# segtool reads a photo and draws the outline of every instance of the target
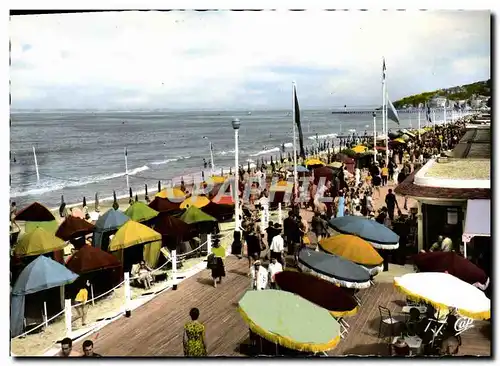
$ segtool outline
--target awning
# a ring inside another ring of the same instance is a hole
[[[490,236],[490,200],[484,199],[478,199],[476,200],[468,200],[467,204],[466,217],[465,228],[464,232],[462,236],[462,241],[466,243],[470,242],[471,239],[476,236]]]

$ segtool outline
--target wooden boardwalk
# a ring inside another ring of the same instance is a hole
[[[248,263],[246,259],[239,260],[232,255],[226,259],[226,277],[218,288],[213,288],[208,269],[182,282],[177,291],[168,291],[139,308],[133,311],[130,318],[123,317],[100,330],[98,334],[94,335],[95,351],[105,356],[141,356],[154,357],[183,355],[182,344],[183,325],[189,320],[188,312],[193,307],[198,307],[201,313],[200,320],[205,324],[208,350],[210,356],[244,356],[240,351],[240,344],[248,342],[248,328],[236,310],[237,303],[248,288],[250,279],[247,277]],[[400,317],[400,311],[404,298],[390,283],[381,283],[360,292],[361,308],[357,315],[347,319],[350,326],[349,334],[328,354],[332,356],[353,355],[375,355],[386,356],[388,352],[387,339],[378,338],[379,315],[378,304],[388,307],[396,318]],[[491,356],[491,325],[487,322],[475,322],[475,327],[465,332],[462,336],[463,345],[460,350],[460,355]],[[81,342],[73,346],[77,350],[81,350]]]

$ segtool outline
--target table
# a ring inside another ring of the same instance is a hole
[[[416,354],[419,354],[422,346],[422,340],[420,337],[416,336],[405,336],[403,338],[410,348],[410,349],[415,350]],[[397,339],[402,338],[400,337],[394,337],[392,341],[392,345],[396,343]]]

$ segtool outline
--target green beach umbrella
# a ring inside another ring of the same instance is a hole
[[[192,205],[192,206],[188,207],[185,212],[184,212],[180,218],[183,221],[188,224],[192,224],[196,223],[214,221],[218,221],[215,218],[207,214],[200,209]]]
[[[125,215],[132,219],[134,221],[139,222],[148,220],[153,218],[157,216],[159,212],[151,208],[142,202],[133,202],[133,204],[125,210]]]
[[[59,225],[57,221],[55,220],[51,220],[53,221],[27,221],[25,225],[25,233],[29,233],[37,228],[42,228],[48,232],[54,234],[57,230]]]
[[[23,235],[15,247],[14,251],[17,256],[31,256],[49,253],[63,249],[67,244],[61,239],[56,237],[54,233],[50,233],[43,228],[39,227]]]
[[[308,352],[323,352],[333,349],[340,340],[340,325],[328,311],[299,296],[289,292],[276,290],[265,290],[261,291],[248,291],[239,302],[238,309],[243,319],[249,326],[252,331],[267,340],[293,350]]]

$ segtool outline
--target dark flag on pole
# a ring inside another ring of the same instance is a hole
[[[426,118],[429,123],[432,123],[431,115],[431,111],[429,105],[428,107],[427,102],[425,106],[426,110]]]
[[[298,99],[297,96],[296,87],[294,84],[293,88],[294,98],[294,108],[295,122],[297,126],[299,136],[300,156],[304,158],[305,158],[305,153],[304,149],[303,136],[300,119],[300,111]]]
[[[397,111],[392,103],[388,97],[387,98],[387,103],[389,108],[387,108],[387,118],[395,122],[399,125],[400,125],[399,117]]]

